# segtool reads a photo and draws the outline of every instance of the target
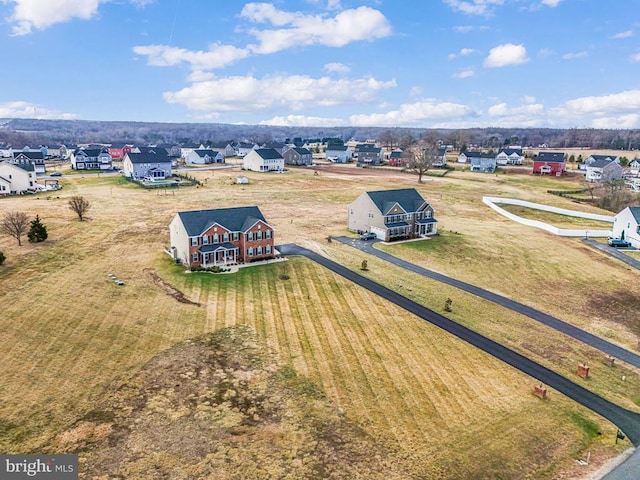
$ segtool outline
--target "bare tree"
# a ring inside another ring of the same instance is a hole
[[[68,205],[70,209],[77,214],[80,221],[84,221],[83,220],[86,214],[90,208],[90,203],[87,199],[82,196],[74,196],[69,199]]]
[[[0,231],[15,238],[18,242],[18,245],[21,246],[21,237],[27,230],[29,224],[29,220],[27,214],[23,212],[7,212],[2,218],[0,222]]]
[[[431,141],[422,141],[411,149],[409,155],[411,156],[407,166],[408,171],[418,174],[418,183],[422,183],[422,178],[439,158],[437,144]]]

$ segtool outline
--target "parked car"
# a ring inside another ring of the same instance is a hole
[[[610,238],[608,241],[608,245],[615,248],[626,248],[631,246],[631,244],[627,241],[622,239]]]
[[[52,172],[52,173],[48,175],[51,177],[58,177],[63,175],[61,174],[63,173],[55,171],[57,172]]]
[[[377,238],[376,234],[369,232],[361,235],[360,236],[360,240],[368,241],[369,240],[377,239]]]

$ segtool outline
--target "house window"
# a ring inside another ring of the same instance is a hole
[[[247,251],[248,256],[253,256],[253,248],[249,248]]]
[[[247,235],[247,240],[249,241],[253,241],[253,232],[249,232]]]
[[[257,233],[256,231],[256,240],[262,240],[262,231],[258,231]]]
[[[213,243],[217,244],[218,242],[219,244],[219,236],[218,234],[214,234],[213,237]]]
[[[203,245],[205,245],[209,244],[209,236],[206,235],[202,237],[203,241]]]
[[[266,239],[270,239],[271,237],[271,232],[270,230],[266,230],[265,233],[265,237]]]
[[[197,246],[198,244],[198,237],[191,237],[191,245],[193,246]]]
[[[260,246],[258,246],[256,250],[256,255],[262,255],[262,247]]]
[[[225,242],[229,242],[229,233],[224,233],[223,237],[223,241]]]
[[[239,239],[239,232],[234,232],[233,235],[233,239],[234,241],[238,241]]]
[[[192,262],[197,262],[199,258],[199,254],[196,252],[195,251],[192,255]]]

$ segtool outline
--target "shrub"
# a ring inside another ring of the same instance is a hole
[[[1,250],[0,253],[0,265],[2,265],[6,259],[6,258],[3,252]]]

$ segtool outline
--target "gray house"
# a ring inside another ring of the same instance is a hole
[[[104,170],[110,170],[112,167],[112,157],[108,152],[108,148],[103,147],[98,148],[76,149],[71,156],[71,165],[72,169],[79,170],[95,169]]]
[[[123,174],[127,177],[136,180],[162,180],[172,175],[172,158],[166,155],[151,153],[135,153],[131,152],[126,154],[123,163]]]
[[[586,165],[585,180],[591,182],[604,183],[622,178],[624,172],[622,167],[619,162],[608,157],[604,158],[597,158]],[[595,155],[591,157],[596,157]]]
[[[350,147],[344,145],[334,144],[328,144],[325,154],[325,158],[331,162],[340,163],[346,163],[352,161],[352,152]]]
[[[224,163],[224,157],[222,153],[208,149],[199,149],[191,151],[186,157],[184,162],[187,164],[205,164],[220,163]]]
[[[380,240],[389,241],[410,238],[431,236],[437,234],[437,220],[433,217],[434,209],[414,188],[400,189],[365,192],[347,207],[348,230],[359,233],[366,232],[374,233]]]
[[[290,148],[284,151],[282,155],[286,165],[312,165],[312,154],[307,148],[295,147],[294,148]]]
[[[484,153],[472,152],[475,154],[471,155],[469,151],[467,156],[468,156],[470,163],[470,171],[475,171],[487,173],[491,173],[495,171],[497,164],[496,156],[492,154]]]
[[[355,153],[357,156],[358,165],[378,165],[382,164],[384,158],[383,149],[372,144],[358,144],[355,148]]]

